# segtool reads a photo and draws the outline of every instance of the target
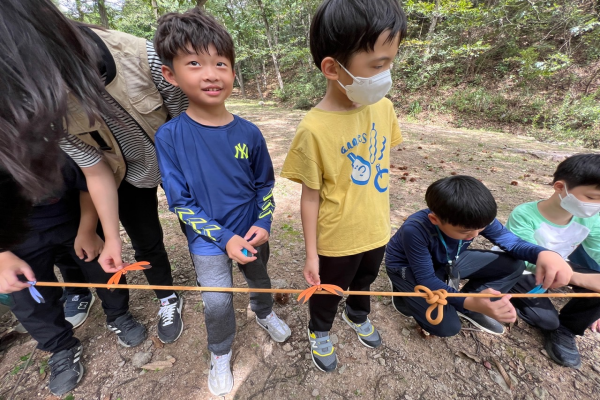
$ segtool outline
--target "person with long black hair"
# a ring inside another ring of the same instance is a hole
[[[105,245],[97,261],[106,272],[114,273],[123,267],[119,229],[119,219],[131,239],[137,260],[149,261],[153,267],[145,272],[149,283],[157,285],[172,285],[171,267],[164,247],[162,229],[158,218],[156,193],[160,178],[153,141],[155,130],[171,116],[176,116],[187,107],[187,100],[181,92],[162,79],[160,62],[151,43],[130,35],[75,23],[64,16],[50,0],[5,0],[0,3],[0,50],[5,55],[0,60],[0,167],[13,181],[6,180],[6,185],[14,185],[15,190],[0,190],[1,203],[18,203],[26,210],[26,202],[37,203],[63,186],[63,150],[81,167],[104,233]],[[0,224],[0,250],[5,257],[0,262],[0,282],[12,290],[24,290],[28,285],[20,281],[34,279],[32,265],[7,260],[17,241],[8,231],[8,226]],[[165,344],[175,341],[184,329],[181,314],[183,300],[172,291],[155,291],[161,302],[157,335]],[[55,377],[66,370],[79,371],[79,352],[73,350],[67,363],[50,374]],[[38,306],[31,303],[28,314],[15,313],[21,322],[36,319],[47,321],[49,316],[36,312]],[[21,230],[25,212],[22,217],[13,214],[11,224]],[[119,335],[128,326],[110,327],[116,322],[107,320],[108,328]],[[69,385],[75,386],[79,377],[67,379]],[[2,208],[10,215],[14,209]],[[62,306],[58,312],[64,318]]]

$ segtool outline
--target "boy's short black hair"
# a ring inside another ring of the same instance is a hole
[[[232,70],[235,63],[235,49],[233,41],[229,33],[215,18],[196,7],[183,13],[168,13],[159,18],[157,30],[155,34],[153,43],[156,51],[163,64],[173,69],[173,59],[181,52],[191,54],[189,47],[199,54],[208,52],[209,45],[214,45],[219,56],[226,57],[231,63]]]
[[[441,179],[435,182],[427,189],[425,197],[428,208],[443,222],[468,229],[481,229],[493,222],[497,214],[497,204],[489,189],[485,185],[475,178],[468,176],[458,175]]]
[[[347,68],[351,58],[355,53],[363,51],[373,51],[375,44],[382,33],[388,31],[390,32],[386,42],[391,42],[400,34],[401,41],[406,36],[406,16],[397,0],[325,0],[319,7],[313,18],[310,31],[310,49],[316,66],[321,69],[322,60],[327,57],[332,57]]]
[[[600,154],[576,154],[566,159],[559,164],[554,174],[554,183],[561,180],[565,182],[568,190],[580,186],[595,186],[600,190]]]

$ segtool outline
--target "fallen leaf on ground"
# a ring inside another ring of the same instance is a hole
[[[162,343],[158,337],[151,337],[151,339],[153,343],[155,348],[159,348],[159,349],[164,347],[164,344]]]
[[[512,390],[513,387],[512,382],[510,378],[504,368],[500,363],[500,362],[495,359],[493,359],[493,360],[495,364],[505,381],[508,387],[508,388]]]
[[[170,358],[164,361],[157,361],[146,364],[141,367],[142,369],[149,370],[163,370],[161,369],[172,367],[175,361],[175,359],[174,358]]]
[[[518,186],[519,183],[516,181],[512,181],[511,184],[513,186]]]
[[[281,305],[285,305],[289,303],[290,299],[290,294],[288,293],[275,293],[274,298],[275,302]]]
[[[454,353],[458,356],[463,356],[470,359],[475,362],[478,363],[482,362],[481,361],[481,358],[464,351],[459,351],[456,353]]]

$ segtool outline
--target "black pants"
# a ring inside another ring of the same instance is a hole
[[[337,285],[345,290],[360,291],[369,291],[371,285],[377,277],[385,251],[385,246],[352,256],[335,257],[319,256],[319,271],[321,283]],[[337,311],[337,306],[342,297],[330,295],[314,295],[309,300],[310,321],[309,328],[313,331],[321,331],[326,332],[330,331]],[[346,313],[352,322],[359,323],[365,322],[370,311],[370,296],[351,296],[346,299]]]
[[[543,330],[555,330],[561,325],[567,328],[575,335],[583,335],[585,331],[592,323],[600,318],[600,298],[573,298],[561,309],[560,313],[556,310],[549,298],[515,298],[511,300],[513,304],[519,311],[522,318],[532,325],[536,326]],[[526,293],[535,287],[535,276],[527,274],[522,276],[511,291],[513,293]],[[583,266],[571,263],[570,264],[574,272],[589,274],[600,274],[600,272],[587,268],[588,265]],[[589,290],[575,286],[573,286],[573,291],[577,293],[589,293]],[[585,260],[585,256],[577,255],[569,259]]]
[[[524,262],[513,258],[506,253],[480,250],[469,250],[463,253],[454,268],[453,273],[458,275],[461,279],[469,279],[468,283],[463,287],[462,292],[478,292],[490,288],[506,293],[519,279],[525,268]],[[436,336],[447,337],[457,335],[461,328],[461,322],[458,316],[456,308],[450,304],[444,307],[444,317],[439,325],[431,325],[424,316],[429,305],[424,298],[416,297],[403,297],[407,315],[413,316],[419,325],[428,332]],[[416,280],[410,268],[404,268],[402,272],[387,268],[388,275],[396,290],[403,292],[412,292],[417,284]],[[445,268],[439,268],[436,272],[436,276],[444,282],[447,278]],[[462,313],[468,313],[467,309]]]
[[[60,262],[76,267],[83,275],[85,281],[92,283],[106,283],[111,275],[104,272],[98,263],[94,261],[88,263],[78,258],[75,253],[73,247],[78,227],[78,220],[74,220],[43,231],[32,231],[25,243],[12,251],[31,266],[36,277],[40,281],[58,282],[54,272],[54,264]],[[38,349],[54,353],[69,348],[79,342],[73,335],[72,325],[65,320],[63,305],[59,301],[62,294],[62,288],[46,287],[36,287],[44,298],[46,303],[37,304],[27,289],[12,293],[13,303],[12,310],[17,318],[38,343]],[[107,321],[111,321],[124,314],[128,311],[128,292],[124,290],[116,290],[112,292],[106,289],[97,289],[97,293],[102,302],[102,306],[107,317]]]
[[[77,262],[69,255],[63,259],[57,260],[56,265],[58,267],[65,282],[72,283],[88,283],[83,272]],[[90,292],[88,288],[66,287],[64,290],[65,294],[71,296],[76,295],[85,296],[89,294]]]
[[[163,242],[163,233],[159,218],[158,211],[157,188],[137,188],[123,180],[118,190],[119,202],[119,214],[120,220],[131,240],[137,261],[147,261],[151,264],[152,268],[143,271],[150,285],[173,285],[171,266]],[[156,290],[155,294],[159,299],[172,295],[175,291],[169,290]]]

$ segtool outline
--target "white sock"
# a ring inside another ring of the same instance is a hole
[[[165,306],[170,304],[169,300],[177,297],[175,293],[173,293],[173,294],[167,297],[163,298],[160,299],[161,302],[161,306]]]

